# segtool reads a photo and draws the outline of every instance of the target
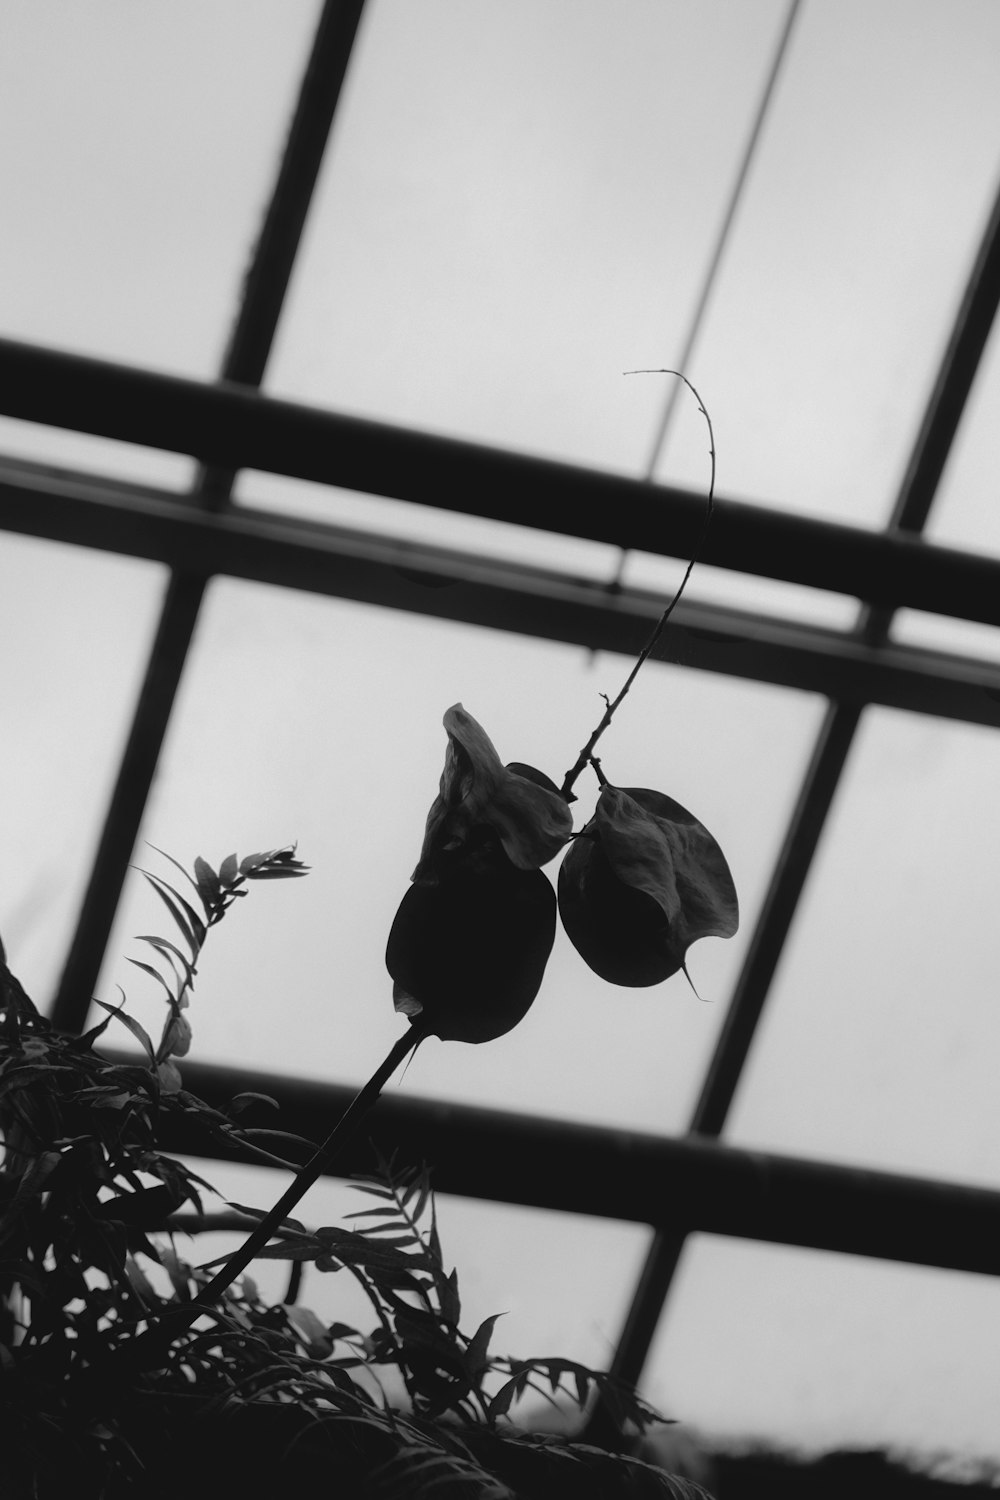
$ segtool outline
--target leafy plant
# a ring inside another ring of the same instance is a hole
[[[158,1148],[168,1117],[181,1113],[208,1150],[237,1145],[268,1163],[292,1167],[310,1143],[277,1131],[249,1127],[244,1119],[269,1101],[243,1094],[219,1111],[185,1090],[177,1061],[191,1042],[186,1013],[205,937],[251,882],[305,873],[291,848],[213,867],[197,860],[191,900],[159,876],[146,875],[178,926],[178,941],[143,936],[158,962],[138,964],[157,976],[168,1006],[158,1044],[119,1006],[82,1038],[54,1033],[0,956],[0,1126],[5,1150],[0,1180],[0,1401],[5,1439],[5,1495],[88,1496],[207,1494],[242,1475],[251,1492],[336,1477],[338,1494],[504,1497],[553,1493],[564,1469],[576,1495],[597,1494],[613,1478],[625,1493],[694,1497],[703,1492],[638,1460],[516,1430],[510,1416],[525,1394],[564,1395],[584,1407],[597,1394],[637,1432],[661,1420],[632,1390],[575,1362],[553,1357],[518,1359],[491,1352],[496,1316],[464,1333],[457,1271],[445,1267],[427,1169],[382,1162],[356,1185],[368,1202],[341,1225],[311,1229],[286,1217],[258,1255],[329,1273],[347,1271],[364,1289],[376,1319],[370,1331],[322,1321],[305,1306],[266,1303],[250,1278],[210,1296],[212,1265],[194,1267],[178,1250],[178,1234],[219,1225],[203,1204],[209,1183]],[[102,1056],[97,1047],[114,1021],[125,1026],[142,1047],[142,1060],[129,1064]],[[405,1411],[394,1407],[381,1388],[387,1370],[397,1370],[407,1396]],[[235,1230],[266,1215],[233,1203],[220,1221]]]
[[[225,1462],[257,1488],[275,1450],[282,1456],[271,1480],[287,1488],[335,1453],[341,1493],[491,1495],[549,1494],[567,1480],[577,1495],[599,1493],[608,1464],[627,1493],[694,1495],[695,1488],[634,1460],[511,1432],[509,1412],[527,1391],[568,1394],[583,1407],[596,1397],[618,1422],[642,1430],[656,1414],[611,1378],[561,1358],[517,1360],[490,1354],[495,1318],[464,1334],[456,1273],[444,1270],[427,1173],[386,1165],[360,1188],[378,1201],[355,1216],[357,1227],[306,1228],[290,1213],[358,1125],[399,1063],[427,1036],[483,1044],[517,1026],[539,991],[560,913],[569,937],[594,971],[617,985],[653,985],[684,968],[688,945],[705,935],[731,936],[739,923],[735,888],[721,849],[699,820],[661,791],[610,784],[594,749],[657,643],[690,575],[693,557],[680,587],[560,786],[530,764],[503,763],[485,731],[459,703],[446,711],[446,762],[411,885],[394,919],[386,953],[395,1006],[409,1026],[320,1146],[271,1129],[247,1126],[243,1115],[261,1100],[245,1095],[220,1112],[184,1090],[179,1063],[191,1045],[189,1005],[206,936],[254,882],[305,874],[293,846],[211,866],[199,857],[186,895],[155,874],[143,872],[177,925],[179,940],[143,935],[153,959],[131,960],[161,987],[168,1011],[158,1044],[118,1005],[80,1039],[55,1035],[0,957],[0,1126],[6,1150],[0,1181],[0,1394],[12,1439],[16,1482],[29,1494],[123,1494],[136,1478],[189,1491],[206,1407],[226,1420]],[[209,1148],[234,1145],[295,1175],[270,1211],[233,1208],[233,1226],[253,1225],[240,1249],[212,1266],[195,1268],[181,1259],[170,1236],[184,1204],[203,1227],[205,1181],[157,1148],[164,1122],[178,1111]],[[324,1272],[346,1270],[359,1281],[378,1317],[373,1333],[323,1324],[290,1301],[307,1262]],[[267,1306],[243,1273],[255,1258],[287,1260],[295,1269],[287,1305]],[[142,1046],[144,1063],[115,1063],[95,1049],[113,1019],[126,1027]],[[589,765],[602,786],[594,817],[573,832],[573,786]],[[406,1416],[373,1393],[372,1376],[395,1366],[409,1398]],[[569,845],[556,893],[542,869]]]

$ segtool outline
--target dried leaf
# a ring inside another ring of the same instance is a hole
[[[605,980],[630,987],[657,984],[683,968],[687,950],[694,941],[706,936],[732,937],[738,927],[738,902],[732,877],[720,847],[705,827],[681,805],[665,795],[648,789],[603,787],[594,816],[569,850],[559,873],[559,911],[568,936],[589,966]]]
[[[516,762],[505,768],[486,732],[460,703],[448,709],[443,720],[449,738],[439,792],[429,812],[420,860],[412,878],[416,881],[433,881],[440,877],[440,859],[463,851],[474,831],[486,828],[493,832],[511,863],[520,870],[536,870],[553,858],[566,843],[573,825],[568,805],[545,774]]]

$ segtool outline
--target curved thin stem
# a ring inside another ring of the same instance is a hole
[[[681,597],[703,548],[713,512],[716,471],[716,456],[713,426],[707,409],[699,393],[690,380],[680,371],[668,369],[656,370],[626,370],[625,375],[645,373],[662,373],[676,376],[693,394],[708,427],[711,467],[705,514],[702,529],[680,584],[656,624],[619,693],[615,699],[609,701],[605,695],[606,709],[601,719],[564,779],[560,794],[568,801],[573,801],[572,788],[581,773],[593,760],[593,750],[612,720],[615,713],[630,689],[640,669],[657,645],[670,616]]]
[[[197,1303],[202,1306],[214,1304],[266,1244],[276,1230],[309,1189],[318,1179],[376,1101],[384,1085],[425,1034],[417,1026],[412,1028],[395,1042],[383,1062],[355,1097],[339,1120],[308,1162],[301,1167],[290,1185],[237,1251],[229,1258],[198,1296]]]
[[[142,1365],[148,1367],[165,1358],[171,1341],[217,1303],[228,1288],[265,1246],[311,1186],[317,1181],[372,1108],[392,1074],[428,1033],[415,1024],[394,1043],[384,1060],[356,1095],[320,1146],[299,1170],[283,1194],[196,1297],[167,1309],[155,1325],[135,1341],[130,1353],[134,1357],[143,1351]]]

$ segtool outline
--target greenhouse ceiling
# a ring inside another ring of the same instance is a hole
[[[383,951],[439,783],[448,706],[461,700],[508,758],[563,777],[698,550],[714,463],[715,508],[685,594],[601,745],[605,772],[622,785],[657,788],[696,812],[723,846],[741,899],[740,933],[691,948],[689,972],[647,989],[608,987],[560,935],[539,996],[522,1025],[489,1046],[426,1045],[379,1105],[372,1128],[423,1143],[441,1193],[442,1228],[481,1317],[506,1308],[510,1340],[616,1365],[677,1419],[720,1439],[963,1452],[998,1461],[1000,1210],[997,728],[1000,722],[1000,508],[997,504],[1000,256],[1000,12],[987,0],[506,0],[214,0],[78,6],[39,0],[11,7],[0,62],[5,232],[0,250],[0,565],[5,634],[1,929],[12,968],[60,1026],[82,1029],[94,994],[155,1016],[157,995],[126,958],[154,909],[134,866],[297,843],[310,878],[266,890],[221,930],[200,971],[187,1086],[220,1096],[235,1083],[279,1095],[292,1126],[310,1132],[367,1077],[399,1032]],[[313,1215],[342,1211],[346,1189],[331,1179],[306,1200]],[[581,822],[598,789],[579,784]]]

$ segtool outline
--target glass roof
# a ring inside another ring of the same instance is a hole
[[[488,729],[504,759],[531,761],[559,781],[600,714],[600,691],[616,692],[629,662],[601,653],[594,662],[577,649],[221,579],[207,602],[141,835],[158,848],[196,847],[215,865],[229,852],[233,834],[253,808],[252,840],[262,848],[299,840],[301,857],[316,867],[308,881],[264,890],[255,921],[235,912],[205,955],[202,984],[217,998],[195,1018],[199,1058],[315,1074],[360,1084],[398,1032],[384,969],[385,939],[419,853],[427,810],[437,787],[446,743],[439,710],[460,698]],[[544,998],[519,1027],[490,1046],[461,1049],[427,1043],[409,1070],[407,1088],[468,1102],[642,1129],[682,1130],[715,1038],[818,719],[820,704],[804,695],[655,664],[630,696],[605,741],[604,764],[624,785],[670,785],[672,795],[710,821],[736,874],[744,913],[743,933],[731,942],[707,941],[691,955],[690,972],[703,1002],[688,988],[615,991],[588,970],[562,934],[547,971]],[[126,987],[141,1019],[144,988],[154,1016],[160,1004],[154,985],[129,972],[130,934],[155,930],[159,904],[135,878],[127,886],[101,988]],[[746,807],[746,787],[731,773],[733,725],[748,762],[770,757],[775,774]],[[279,1010],[239,1000],[262,984],[283,996]],[[161,873],[164,864],[146,849],[138,862]],[[581,807],[592,808],[595,793],[581,784]]]
[[[994,1335],[1000,1289],[997,1279],[698,1235],[689,1243],[655,1343],[649,1370],[650,1393],[674,1416],[699,1431],[723,1434],[734,1447],[761,1433],[790,1451],[815,1453],[847,1448],[890,1449],[913,1465],[933,1460],[995,1456],[996,1392],[1000,1378],[1000,1355]]]
[[[0,184],[9,232],[3,237],[0,315],[4,335],[206,378],[215,373],[231,323],[234,299],[270,188],[319,9],[318,0],[220,0],[208,8],[193,0],[124,9],[110,0],[68,10],[56,0],[39,0],[8,15],[0,71],[0,127],[8,148],[0,158]]]
[[[994,922],[996,850],[1000,828],[994,731],[871,708],[865,716],[838,794],[838,811],[811,872],[808,900],[787,944],[780,973],[735,1105],[728,1135],[739,1144],[782,1150],[794,1139],[796,1152],[863,1165],[1000,1186],[1000,1126],[992,1083],[999,1043],[992,978],[1000,961],[1000,935]]]
[[[165,580],[165,570],[150,564],[4,533],[0,547],[0,587],[8,648],[0,653],[0,694],[7,728],[2,750],[4,859],[0,864],[0,930],[12,964],[29,993],[42,999],[53,992],[79,906],[132,708],[143,674]]]
[[[702,0],[615,0],[366,0],[347,70],[306,68],[318,24],[347,13],[314,0],[87,6],[87,23],[50,0],[11,13],[0,69],[5,231],[0,253],[0,682],[8,728],[2,744],[0,927],[14,972],[65,1021],[56,993],[127,994],[134,1014],[152,1024],[156,996],[126,960],[161,917],[132,864],[163,871],[155,845],[184,862],[298,841],[310,879],[259,890],[207,947],[192,1011],[197,1060],[352,1086],[366,1078],[400,1031],[383,962],[385,937],[417,856],[444,755],[443,710],[462,700],[501,752],[561,778],[628,671],[622,620],[651,621],[683,577],[688,553],[675,543],[686,494],[704,500],[711,472],[708,428],[692,394],[667,375],[622,372],[682,364],[712,416],[719,502],[709,541],[738,523],[788,556],[779,582],[755,553],[696,569],[676,617],[601,745],[606,773],[621,784],[657,787],[692,809],[724,846],[741,898],[740,934],[697,944],[683,975],[651,989],[611,989],[559,938],[540,997],[520,1027],[490,1046],[425,1045],[392,1091],[398,1101],[433,1099],[704,1144],[837,1163],[1000,1189],[1000,1126],[995,1109],[995,729],[1000,719],[1000,582],[958,559],[988,621],[933,615],[919,603],[954,563],[940,547],[997,559],[998,236],[1000,11],[988,0]],[[637,1221],[442,1195],[442,1231],[479,1316],[506,1309],[510,1347],[641,1369],[649,1396],[708,1435],[811,1447],[886,1444],[997,1459],[992,1277],[701,1233],[696,1221],[671,1278],[667,1180],[650,1184]],[[662,508],[661,550],[629,553],[587,537],[586,494],[535,528],[477,517],[474,492],[422,503],[242,465],[199,467],[221,423],[212,383],[223,377],[277,400],[478,444],[487,467],[508,451],[627,477],[627,497]],[[922,529],[927,539],[883,553],[881,580],[928,559],[904,609],[872,612],[835,568],[823,590],[806,574],[807,547],[850,561],[880,528]],[[189,425],[158,449],[130,403],[108,411],[63,352],[186,379],[158,389],[157,411],[191,398]],[[22,396],[21,351],[9,339],[49,351],[60,416]],[[328,1180],[306,1204],[318,1217],[342,1213],[347,1191]],[[664,1299],[632,1300],[648,1252]],[[242,1194],[246,1168],[204,1170]],[[596,789],[580,783],[579,824]]]

